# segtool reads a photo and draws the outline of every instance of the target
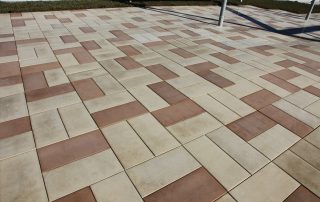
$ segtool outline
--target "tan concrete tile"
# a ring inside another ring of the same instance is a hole
[[[225,195],[218,199],[216,202],[236,202],[229,194],[225,194]]]
[[[295,143],[301,139],[296,135],[290,131],[280,125],[276,125],[258,136],[250,140],[249,143],[266,156],[270,159],[272,160],[290,147]]]
[[[44,179],[46,186],[48,194],[50,200],[54,200],[61,197],[102,180],[122,171],[123,169],[111,149],[109,149],[104,151],[86,158],[76,161],[48,172],[43,173]]]
[[[117,81],[110,75],[105,75],[96,77],[93,78],[96,83],[105,94],[108,95],[119,93],[125,91],[125,90],[118,81]]]
[[[302,90],[285,97],[284,99],[289,102],[301,108],[304,108],[313,103],[319,100],[320,100],[318,97],[303,90]]]
[[[80,98],[79,97],[76,92],[69,92],[71,93],[67,93],[51,97],[35,101],[31,102],[28,102],[28,107],[30,115],[43,112],[62,107],[74,104],[81,102]]]
[[[26,116],[28,116],[28,112],[26,104],[26,100],[24,94],[16,94],[6,97],[0,98],[0,104],[1,108],[0,113],[0,122],[4,122],[10,120],[20,118]]]
[[[274,162],[282,169],[311,191],[319,197],[320,197],[320,171],[315,168],[299,157],[290,151],[288,149],[287,151],[277,158]]]
[[[180,145],[177,141],[151,114],[146,114],[128,120],[129,123],[140,137],[143,141],[153,153],[157,156],[170,150],[176,147],[180,146]]]
[[[39,148],[64,140],[68,138],[68,135],[65,129],[59,114],[56,110],[51,110],[41,113],[32,115],[30,118],[31,118],[31,123],[35,139],[37,149],[38,148]]]
[[[78,103],[78,104],[71,105],[61,108],[58,109],[62,120],[70,137],[72,137],[80,135],[97,129],[97,127],[95,123],[90,115],[87,110],[82,103]]]
[[[304,88],[310,85],[317,83],[317,81],[315,81],[305,76],[301,75],[299,76],[298,76],[294,78],[288,80],[288,82],[301,88]]]
[[[244,201],[248,202],[265,201],[275,202],[282,201],[288,197],[295,189],[299,187],[299,183],[292,178],[278,167],[272,163],[268,164],[268,165],[251,177],[230,192],[233,197],[239,202]]]
[[[244,97],[245,96],[249,95],[263,89],[259,86],[258,86],[252,82],[246,80],[242,80],[236,83],[236,84],[225,88],[225,90],[237,97],[240,98]]]
[[[102,131],[108,142],[123,165],[126,169],[134,166],[150,159],[153,158],[153,154],[130,126],[127,122],[123,121],[109,126],[102,129]]]
[[[251,175],[235,161],[222,150],[214,143],[210,139],[204,136],[192,141],[185,145],[186,149],[211,173],[227,190],[230,190],[239,184]],[[232,175],[229,174],[232,173]]]
[[[204,96],[197,97],[193,99],[193,100],[209,113],[224,124],[227,124],[232,122],[240,118],[240,116],[213,98],[208,95],[202,95]]]
[[[32,150],[35,149],[35,146],[32,133],[31,131],[20,134],[12,136],[4,139],[0,139],[0,160],[1,160],[15,156]]]
[[[258,85],[263,87],[264,89],[268,90],[273,93],[279,96],[280,97],[285,97],[291,94],[290,92],[280,87],[279,86],[272,83],[259,77],[251,79],[251,81]]]
[[[225,127],[222,127],[206,135],[211,139],[211,140],[227,153],[248,171],[253,174],[267,164],[269,160],[259,152],[246,142],[237,135],[232,132],[232,131]]]
[[[217,120],[207,113],[201,113],[201,114],[185,120],[177,123],[173,125],[167,127],[167,128],[170,132],[172,134],[183,144],[195,139],[208,133],[222,126],[223,125],[219,122]]]
[[[135,101],[134,97],[130,94],[128,92],[124,91],[119,93],[108,95],[93,99],[89,100],[88,100],[84,102],[90,113],[98,112],[99,111],[113,107]]]
[[[320,127],[319,127],[316,129],[307,136],[305,137],[305,141],[306,140],[319,148],[320,148]]]
[[[0,87],[0,98],[5,97],[16,94],[23,93],[24,91],[23,84],[19,83],[21,84],[19,84],[4,86]]]
[[[310,127],[315,128],[319,126],[320,124],[320,118],[309,113],[284,100],[280,100],[272,104],[274,105],[274,106],[284,111],[290,115],[303,122],[310,126]]]
[[[130,87],[129,92],[141,103],[150,111],[154,111],[159,109],[164,108],[169,106],[169,104],[158,95],[149,88],[146,86],[138,86],[140,87],[131,88]]]
[[[248,105],[232,95],[226,91],[222,90],[220,90],[213,93],[209,93],[210,97],[211,96],[230,109],[235,112],[242,117],[247,115],[255,111],[253,108]]]
[[[311,104],[307,107],[306,106],[305,110],[316,116],[320,118],[320,100],[317,101]],[[305,98],[306,100],[308,99],[306,98]]]
[[[320,170],[320,149],[314,146],[306,141],[302,139],[290,148],[290,150],[301,158],[303,159],[317,169]]]
[[[69,81],[62,68],[59,68],[55,69],[44,71],[44,74],[47,82],[49,86],[49,87],[63,84],[68,83],[69,83]]]
[[[134,202],[143,202],[143,201],[137,191],[133,185],[130,180],[124,172],[122,172],[118,174],[99,182],[91,186],[92,191],[97,201],[98,202],[125,202],[129,201]]]
[[[200,166],[198,162],[184,149],[181,147],[175,149],[154,158],[146,162],[127,170],[127,172],[130,178],[142,197],[144,197],[160,189],[182,177],[186,175],[199,168]]]
[[[220,88],[209,82],[205,81],[201,83],[192,84],[194,85],[189,86],[179,89],[179,91],[180,91],[187,96],[192,99],[193,98],[194,98],[205,95],[209,93],[212,93],[220,89]]]
[[[0,177],[0,185],[1,187],[0,192],[1,200],[5,201],[30,202],[37,201],[42,202],[48,201],[44,184],[42,178],[39,164],[37,156],[36,151],[31,151],[24,154],[19,155],[2,161],[0,161],[0,170],[1,168]]]

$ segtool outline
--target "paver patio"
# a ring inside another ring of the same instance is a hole
[[[247,16],[279,30],[289,29],[303,25],[303,16],[280,11],[269,11],[252,7],[242,7],[239,11],[243,14],[227,11],[225,28],[215,26],[219,7],[161,7],[192,15],[182,17],[157,11],[135,8],[93,9],[89,10],[4,14],[0,16],[0,202],[16,201],[31,202],[53,201],[102,202],[133,202],[137,201],[156,202],[235,202],[266,202],[317,202],[320,198],[320,32],[309,32],[291,37],[266,30]],[[320,15],[314,15],[306,26],[319,25]]]

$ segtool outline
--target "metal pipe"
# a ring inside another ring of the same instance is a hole
[[[305,19],[305,20],[309,20],[310,16],[315,5],[316,0],[312,0],[310,9]]]
[[[220,12],[219,21],[218,25],[221,27],[223,26],[224,17],[224,13],[227,5],[227,0],[220,0],[223,1]]]

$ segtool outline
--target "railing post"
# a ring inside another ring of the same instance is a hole
[[[227,5],[227,0],[220,0],[223,1],[222,4],[220,12],[219,21],[218,25],[221,27],[223,26],[224,17],[224,13]]]
[[[316,0],[312,0],[310,9],[305,19],[305,20],[309,20],[310,16],[315,5]]]

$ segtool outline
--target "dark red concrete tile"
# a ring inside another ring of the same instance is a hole
[[[122,46],[118,47],[118,49],[128,56],[133,56],[141,54],[141,52],[140,52],[136,49],[130,45],[124,45],[126,46]]]
[[[11,62],[7,63],[0,63],[0,78],[2,78],[14,76],[20,75],[20,69],[19,62]]]
[[[102,20],[107,20],[111,19],[109,16],[105,15],[99,15],[101,16],[97,16]]]
[[[227,127],[235,133],[240,137],[246,141],[248,141],[259,135],[264,132],[276,125],[276,122],[272,120],[266,116],[261,113],[257,111],[239,119],[227,125]]]
[[[269,105],[278,100],[281,99],[280,97],[274,94],[267,90],[264,89],[249,95],[242,98],[240,99],[243,101],[254,108],[258,110],[268,105]]]
[[[210,44],[211,44],[220,48],[228,51],[232,50],[236,49],[232,47],[224,44],[225,43],[218,42],[213,40]]]
[[[60,66],[59,62],[53,62],[49,63],[41,64],[29,66],[21,68],[21,71],[23,75],[35,73],[39,72],[53,69],[57,68],[61,68],[61,64]]]
[[[188,99],[184,101],[171,106],[154,111],[152,113],[155,117],[163,126],[167,126],[172,125],[176,123],[190,118],[200,114],[204,112],[204,110],[199,106],[192,101]]]
[[[82,64],[94,62],[96,61],[91,55],[88,51],[80,51],[72,53],[80,65],[81,64]]]
[[[39,89],[31,91],[26,92],[27,103],[28,102],[30,102],[55,96],[74,91],[74,90],[71,84],[67,83],[69,84],[63,84],[46,88]]]
[[[69,18],[61,18],[58,20],[62,23],[72,23],[71,19]]]
[[[123,26],[129,29],[136,28],[137,28],[137,26],[131,23],[122,23]]]
[[[320,89],[313,86],[309,86],[304,89],[304,90],[316,96],[320,97]]]
[[[250,49],[250,50],[260,54],[264,56],[272,56],[273,54],[268,52],[265,50],[261,49],[257,47],[252,47],[248,49]]]
[[[215,41],[211,39],[201,39],[199,40],[195,40],[194,42],[200,45],[203,44],[209,44]]]
[[[136,62],[135,60],[130,57],[123,57],[119,58],[114,59],[122,66],[127,69],[127,70],[132,69],[143,67],[140,63]]]
[[[46,172],[78,160],[95,154],[103,151],[108,149],[109,146],[106,140],[100,131],[101,130],[97,130],[84,134],[59,142],[43,147],[37,150],[40,164],[42,172]]]
[[[92,50],[101,49],[100,45],[99,45],[93,40],[89,41],[85,41],[80,43],[84,48],[88,50]]]
[[[85,48],[84,48],[81,46],[79,47],[68,48],[64,49],[54,50],[54,54],[58,55],[63,54],[70,53],[74,53],[79,52],[86,51]]]
[[[23,80],[25,91],[30,91],[34,90],[48,87],[45,77],[43,73],[44,72],[38,72],[34,73],[26,74],[22,75],[23,79]]]
[[[168,103],[172,105],[173,104],[175,104],[185,100],[188,99],[187,97],[175,88],[170,85],[167,82],[163,81],[161,82],[160,82],[148,85],[149,88],[151,89]]]
[[[235,84],[231,81],[222,76],[219,75],[209,70],[205,71],[199,72],[197,74],[208,81],[220,87],[221,88],[223,88],[234,85]]]
[[[231,40],[236,41],[246,39],[245,37],[239,36],[234,36],[230,37],[226,37],[229,38]]]
[[[216,200],[226,193],[226,191],[220,183],[210,174],[208,172],[205,168],[202,167],[168,185],[161,189],[147,196],[143,200],[146,202],[212,202]]]
[[[176,49],[171,49],[170,51],[184,58],[188,58],[195,57],[195,56],[194,54],[187,51],[181,48],[174,48]]]
[[[303,186],[301,186],[297,188],[288,198],[283,201],[286,202],[320,202],[320,198],[318,197],[313,193],[307,189]]]
[[[77,17],[81,18],[82,17],[86,17],[86,14],[82,13],[75,13],[74,15]]]
[[[168,42],[164,41],[156,41],[154,42],[149,42],[142,44],[145,45],[145,46],[150,48],[163,45],[168,45]]]
[[[91,33],[96,32],[93,28],[89,27],[80,27],[79,29],[84,33]]]
[[[260,77],[280,87],[281,88],[282,88],[292,93],[296,92],[300,90],[300,88],[290,83],[275,76],[271,74],[267,74]]]
[[[45,19],[56,19],[58,18],[54,15],[44,15]]]
[[[211,54],[212,56],[217,58],[229,64],[235,64],[240,62],[240,61],[234,58],[222,53],[215,53]]]
[[[82,189],[72,193],[54,201],[55,202],[96,202],[95,198],[90,187],[86,187]]]
[[[284,70],[275,71],[277,72],[272,72],[271,74],[279,78],[284,80],[288,80],[296,77],[300,75],[300,74],[297,73],[291,70],[287,69],[282,69]]]
[[[19,27],[26,26],[25,21],[22,19],[11,19],[12,28],[13,27]]]
[[[65,36],[60,36],[61,40],[65,43],[74,43],[79,41],[72,35],[63,35]]]
[[[0,38],[14,37],[14,34],[0,34]]]
[[[300,64],[296,62],[288,59],[284,60],[274,63],[276,64],[283,67],[287,68]]]
[[[156,64],[158,65],[154,65],[146,67],[146,68],[161,79],[163,80],[167,80],[179,77],[178,75],[173,72],[162,65],[160,64]]]
[[[200,36],[201,35],[190,30],[182,30],[180,31],[192,37]]]
[[[116,40],[110,40],[113,41],[123,41],[130,40],[133,38],[131,37],[127,34],[120,30],[113,30],[109,32],[113,34],[113,35],[117,37]]]
[[[28,117],[24,117],[8,121],[0,123],[0,139],[5,138],[23,133],[30,131],[31,131],[31,127],[29,115]]]
[[[210,62],[205,62],[201,63],[192,65],[186,66],[186,68],[195,73],[196,73],[200,72],[205,71],[216,68],[219,66],[215,64]]]
[[[141,17],[133,17],[132,20],[135,20],[137,22],[145,22],[146,20]]]
[[[259,111],[275,121],[279,124],[291,131],[302,138],[306,136],[308,134],[313,131],[313,128],[312,128],[304,123],[302,121],[298,120],[285,112],[271,105],[268,106],[262,109]]]
[[[114,107],[97,112],[91,114],[94,120],[95,120],[99,127],[103,127],[108,125],[134,117],[135,117],[148,112],[146,108],[137,101],[133,101],[133,102],[128,103]]]
[[[83,79],[85,80],[80,80],[72,82],[73,85],[78,94],[83,101],[96,98],[102,96],[104,96],[104,94],[94,81],[91,79]]]
[[[32,43],[33,43],[47,42],[48,41],[44,38],[36,38],[34,39],[30,39],[20,40],[16,40],[16,44],[19,45],[27,44]]]
[[[13,85],[17,84],[22,83],[22,80],[20,75],[16,75],[18,76],[12,76],[4,78],[0,78],[0,87]]]
[[[15,55],[17,55],[17,51],[15,41],[10,41],[6,42],[0,42],[0,57],[10,56]]]

